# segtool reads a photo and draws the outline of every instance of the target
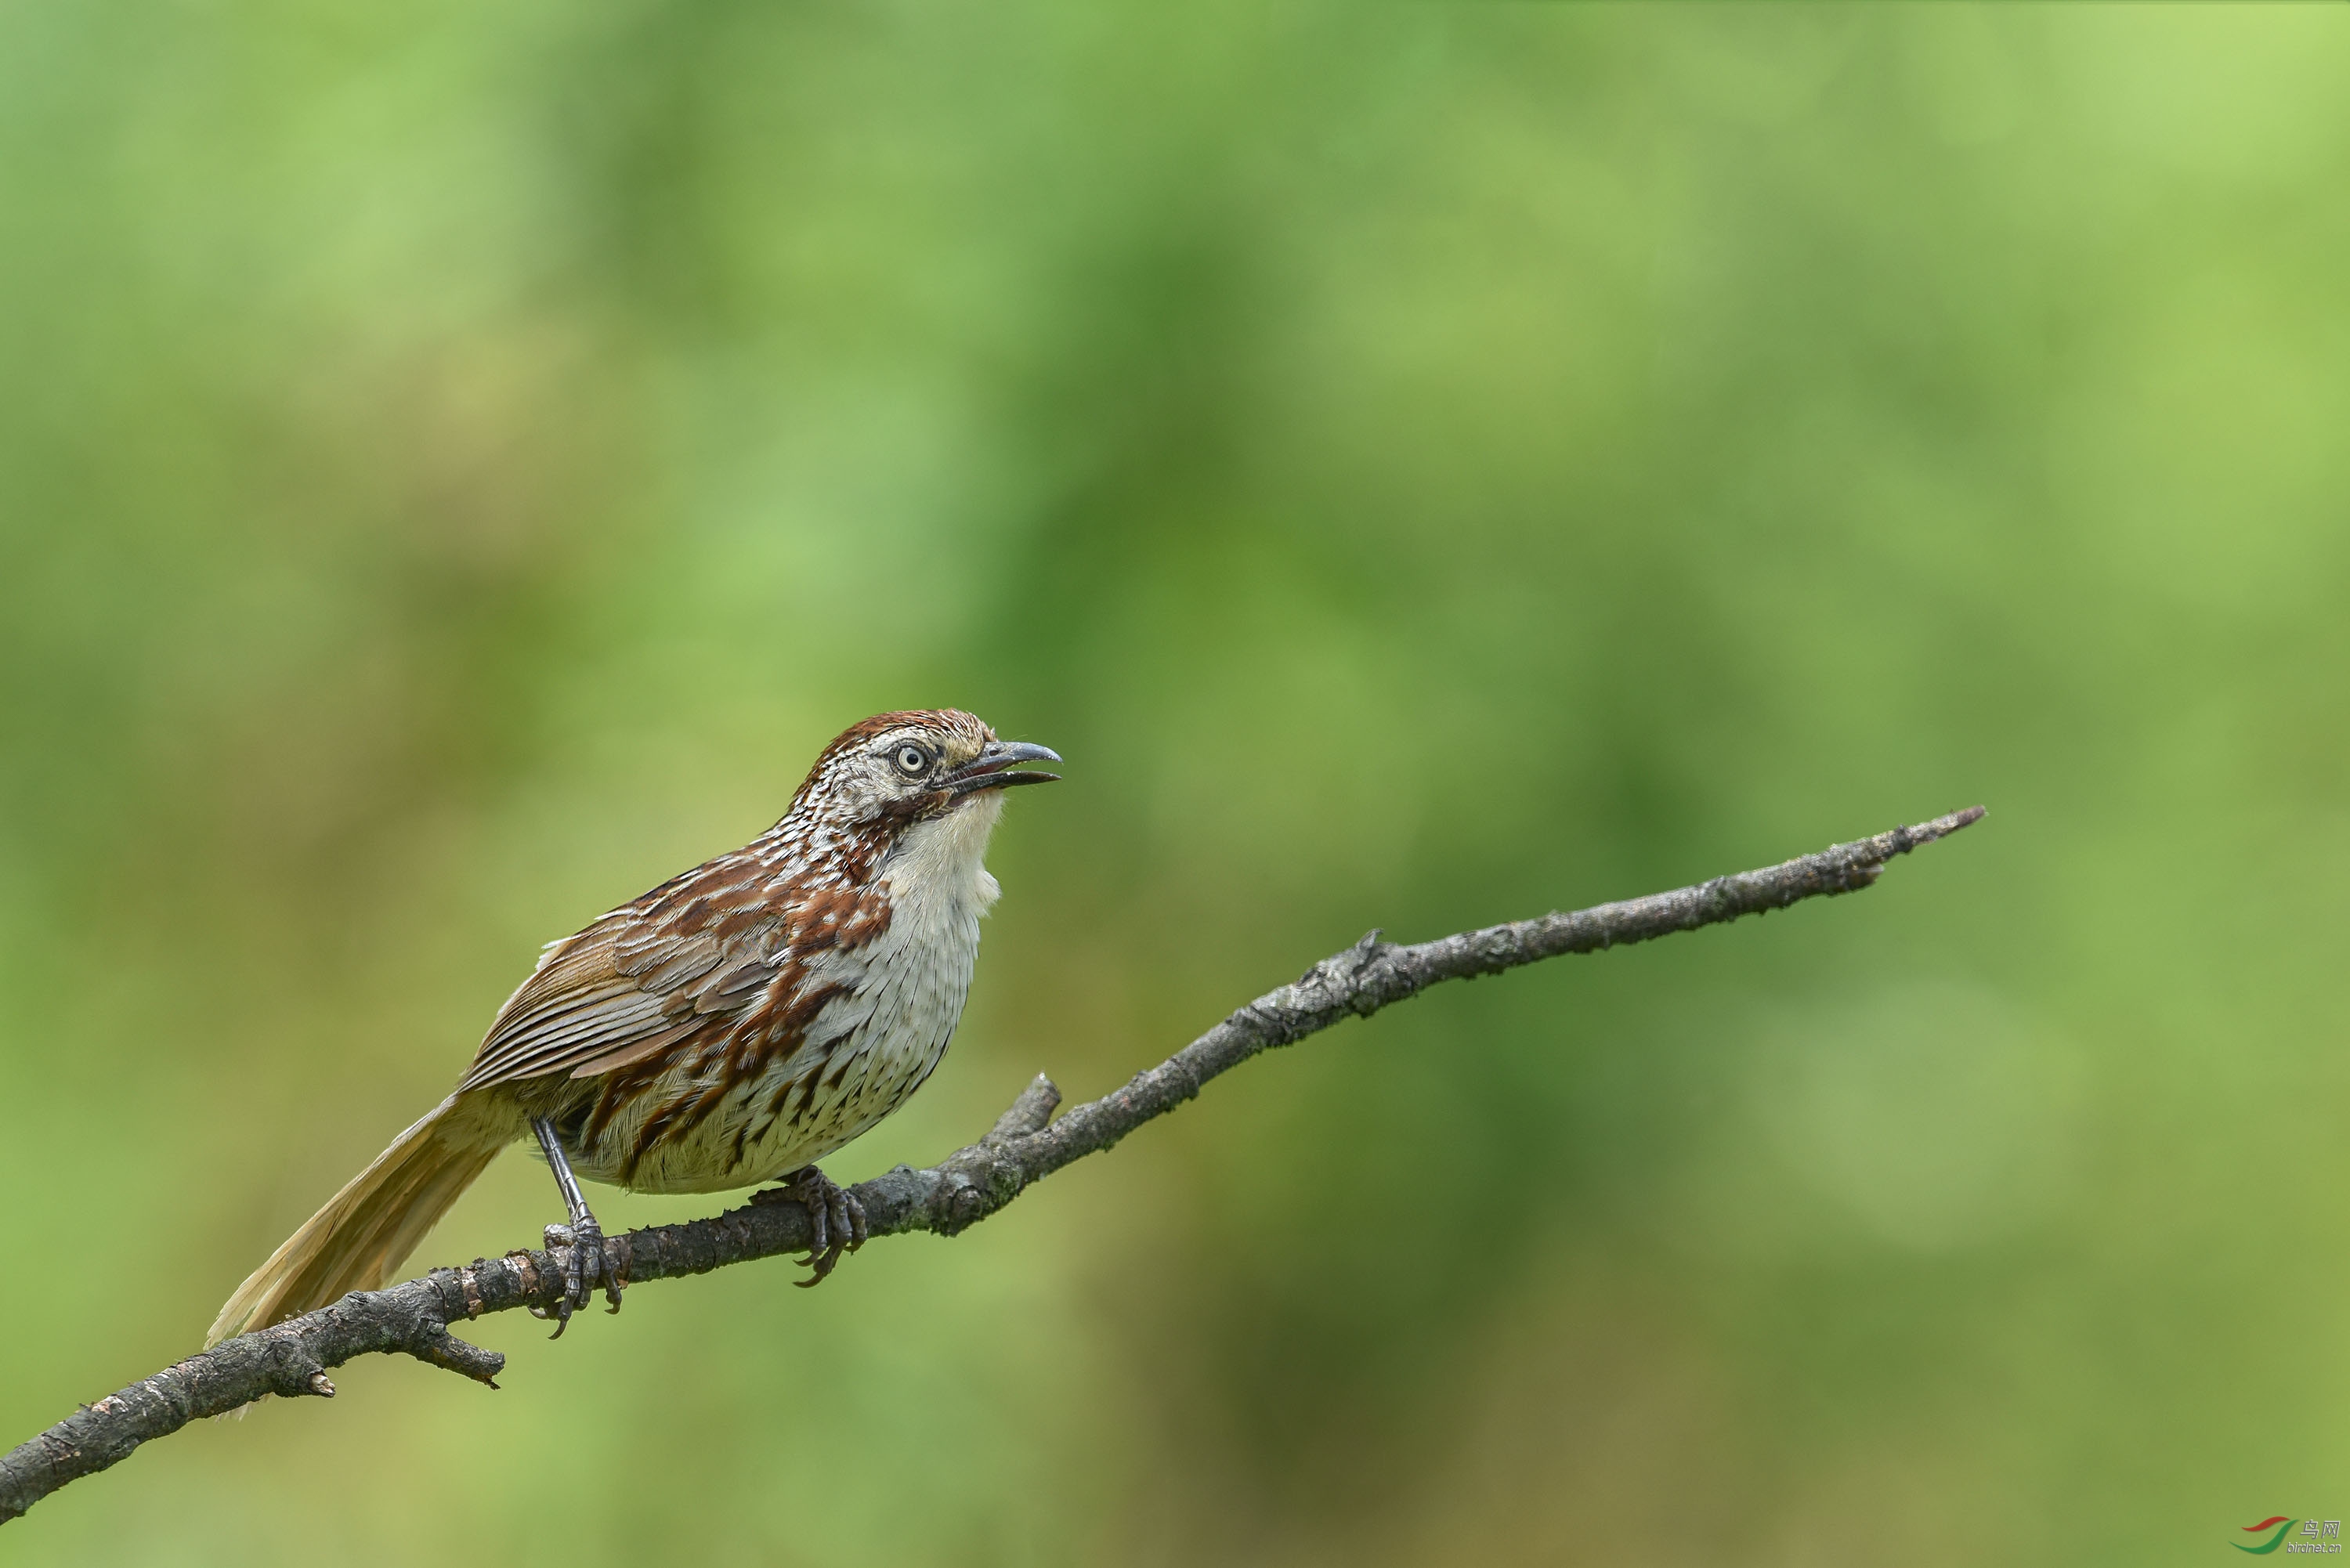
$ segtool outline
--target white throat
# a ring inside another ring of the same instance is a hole
[[[894,921],[915,911],[932,919],[974,919],[987,910],[1000,895],[1000,887],[983,865],[984,851],[1003,808],[1003,792],[993,788],[970,795],[945,815],[919,823],[906,830],[889,857],[879,879],[890,888]]]

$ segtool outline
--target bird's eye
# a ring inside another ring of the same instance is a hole
[[[895,762],[901,772],[910,776],[919,776],[930,767],[931,760],[930,754],[920,746],[910,743],[902,746],[896,752]]]

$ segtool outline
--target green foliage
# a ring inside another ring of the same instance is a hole
[[[958,703],[1066,754],[1070,783],[1014,800],[993,863],[1005,886],[961,1044],[923,1097],[832,1167],[844,1179],[952,1147],[1040,1069],[1090,1096],[1376,922],[1399,940],[1671,886],[1983,800],[1991,819],[1858,898],[1451,991],[1271,1059],[955,1243],[885,1242],[805,1296],[779,1266],[646,1289],[549,1348],[521,1321],[484,1325],[515,1361],[500,1395],[403,1363],[350,1367],[340,1397],[180,1435],[0,1532],[0,1563],[406,1563],[463,1545],[522,1563],[2144,1562],[2207,1548],[2268,1513],[2344,1513],[2345,888],[2350,886],[2350,441],[2349,17],[2338,8],[943,7],[891,4],[191,7],[90,0],[0,13],[0,1437],[11,1441],[191,1348],[237,1278],[450,1082],[539,942],[770,821],[825,738],[882,706]],[[555,1215],[543,1174],[504,1161],[419,1262],[502,1251]],[[605,1197],[608,1226],[708,1207]]]

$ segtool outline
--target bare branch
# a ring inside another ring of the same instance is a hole
[[[1971,824],[1985,813],[1978,806],[1762,868],[1654,896],[1466,932],[1412,946],[1385,943],[1378,931],[1236,1012],[1162,1064],[1139,1074],[1124,1086],[1053,1120],[1060,1093],[1040,1075],[983,1139],[924,1170],[901,1166],[854,1189],[875,1236],[920,1231],[953,1235],[1005,1206],[1028,1186],[1196,1096],[1204,1083],[1268,1048],[1295,1043],[1348,1016],[1367,1016],[1441,981],[1496,973],[1547,958],[1636,942],[1870,886],[1892,858]],[[450,1324],[519,1307],[549,1307],[562,1293],[567,1248],[520,1251],[363,1293],[200,1353],[85,1407],[0,1459],[0,1522],[16,1517],[62,1486],[115,1464],[144,1442],[267,1396],[333,1397],[327,1370],[366,1354],[402,1353],[494,1386],[505,1358],[455,1337]],[[811,1220],[799,1201],[761,1192],[744,1206],[705,1220],[634,1231],[607,1242],[626,1280],[639,1283],[807,1251]]]

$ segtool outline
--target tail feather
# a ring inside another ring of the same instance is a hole
[[[210,1329],[206,1346],[328,1304],[351,1291],[377,1289],[389,1282],[425,1235],[494,1158],[507,1139],[471,1125],[476,1118],[452,1115],[460,1104],[453,1096],[412,1126],[279,1247],[234,1293]]]

